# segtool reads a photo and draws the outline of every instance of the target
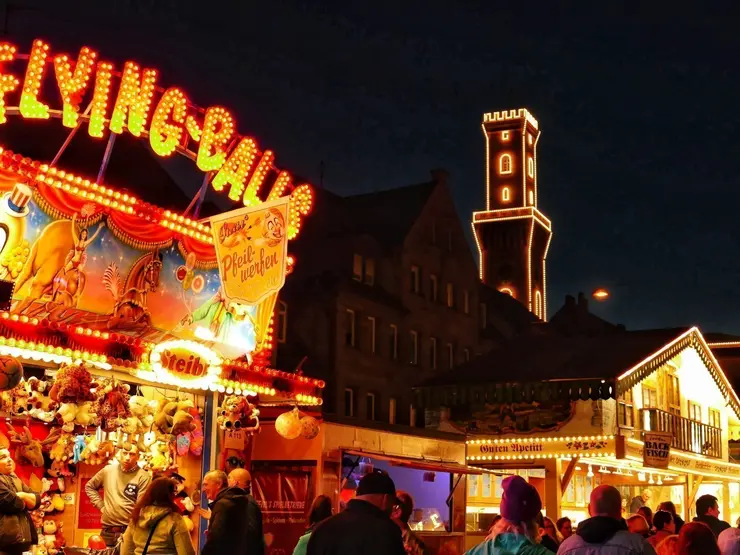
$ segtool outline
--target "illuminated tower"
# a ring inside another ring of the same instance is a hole
[[[486,211],[474,212],[472,225],[480,256],[480,278],[486,284],[511,295],[523,304],[540,319],[546,320],[546,257],[552,235],[551,222],[538,210],[537,173],[537,160],[536,149],[540,134],[538,122],[526,109],[484,113],[482,126],[486,148]]]

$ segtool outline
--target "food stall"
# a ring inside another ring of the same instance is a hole
[[[466,459],[469,466],[490,472],[467,482],[467,546],[475,545],[485,538],[492,516],[499,512],[502,477],[519,473],[537,488],[543,500],[545,514],[555,519],[568,515],[576,524],[588,517],[588,501],[592,489],[601,484],[611,484],[621,490],[625,514],[629,514],[631,501],[645,490],[651,491],[649,505],[654,511],[661,501],[673,501],[686,520],[692,519],[696,497],[709,493],[718,497],[723,518],[733,523],[740,514],[736,499],[740,482],[740,465],[729,461],[729,433],[740,425],[740,402],[697,327],[680,333],[661,329],[661,333],[626,332],[599,339],[553,340],[522,353],[498,353],[500,359],[523,365],[501,373],[489,367],[490,375],[553,376],[539,381],[510,383],[489,378],[487,382],[473,380],[463,367],[455,384],[419,388],[418,403],[430,411],[440,406],[441,428],[466,434]]]
[[[157,85],[157,72],[128,61],[118,71],[89,48],[82,48],[76,58],[53,52],[46,42],[37,39],[26,56],[10,43],[0,43],[2,93],[0,125],[13,115],[25,120],[56,118],[74,134],[85,128],[92,139],[109,138],[96,180],[69,172],[48,161],[31,160],[0,145],[0,362],[5,370],[0,381],[2,415],[6,420],[0,445],[10,448],[21,478],[45,496],[42,507],[33,514],[47,552],[53,553],[63,545],[85,546],[100,529],[100,514],[84,493],[85,482],[104,464],[114,464],[117,450],[135,448],[141,455],[139,466],[155,474],[180,474],[184,479],[184,492],[194,503],[190,511],[194,545],[202,544],[205,524],[192,510],[201,503],[200,477],[211,468],[251,467],[253,438],[264,426],[260,411],[285,413],[298,422],[298,435],[318,434],[317,409],[324,383],[306,376],[271,368],[275,301],[294,260],[288,255],[288,241],[296,237],[313,201],[310,185],[293,185],[290,173],[275,167],[273,152],[260,150],[253,138],[238,136],[232,114],[223,107],[199,108],[180,89]],[[158,207],[104,183],[105,169],[116,135],[124,133],[145,137],[159,157],[176,153],[194,161],[204,176],[203,186],[225,191],[243,207],[202,221]],[[60,99],[44,97],[47,85],[57,87]]]

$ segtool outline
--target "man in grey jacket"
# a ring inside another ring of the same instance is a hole
[[[618,490],[612,486],[602,485],[593,490],[590,497],[589,512],[591,518],[587,519],[579,524],[576,533],[561,543],[557,553],[563,555],[655,555],[654,549],[643,537],[629,532],[621,514],[621,496]]]
[[[85,487],[85,491],[91,501],[102,513],[101,521],[102,525],[101,536],[108,546],[115,546],[129,523],[134,506],[146,490],[151,481],[151,475],[138,467],[139,455],[138,450],[132,446],[129,450],[121,449],[118,454],[118,463],[105,466],[88,481]],[[102,487],[103,497],[99,494]]]

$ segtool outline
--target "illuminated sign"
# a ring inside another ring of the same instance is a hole
[[[644,432],[643,464],[645,467],[662,468],[668,468],[671,449],[671,442],[674,434],[665,432]]]
[[[595,457],[614,456],[617,450],[615,436],[575,436],[570,437],[513,438],[505,439],[491,439],[471,440],[467,442],[467,461],[492,461],[505,460],[580,457]]]
[[[153,376],[140,373],[141,377],[153,381],[184,387],[206,389],[214,387],[220,377],[222,360],[216,352],[201,344],[186,340],[172,340],[160,344],[153,348],[149,357]]]
[[[257,207],[241,209],[212,217],[210,221],[219,268],[223,292],[230,301],[245,304],[258,304],[271,295],[276,295],[285,282],[285,276],[287,256],[287,227],[289,207],[289,199],[284,197],[275,201],[264,203]]]
[[[202,109],[191,103],[183,91],[176,87],[164,88],[157,85],[158,73],[155,69],[140,67],[136,62],[127,61],[120,72],[116,72],[112,63],[98,59],[98,53],[86,46],[81,49],[75,60],[66,54],[52,54],[49,45],[41,40],[34,40],[23,77],[8,68],[12,62],[27,59],[17,54],[17,47],[9,43],[0,43],[0,123],[4,123],[10,110],[6,99],[15,93],[21,92],[17,110],[23,118],[44,120],[52,115],[61,115],[63,126],[75,129],[83,119],[87,121],[89,136],[102,138],[105,129],[120,135],[125,130],[137,137],[147,137],[154,153],[164,157],[179,151],[194,159],[198,168],[204,172],[214,172],[211,183],[216,192],[229,188],[228,195],[234,201],[242,200],[246,207],[261,203],[259,195],[273,166],[274,155],[270,150],[261,151],[254,139],[237,135],[234,114],[219,105]],[[279,170],[270,190],[268,199],[278,198],[292,188],[292,176],[287,172]],[[52,109],[49,99],[41,98],[44,80],[54,81],[62,106]],[[309,189],[309,185],[299,185],[295,190]]]

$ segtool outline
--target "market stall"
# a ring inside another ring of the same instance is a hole
[[[265,425],[261,410],[298,413],[299,433],[310,435],[319,422],[308,413],[320,405],[323,381],[271,368],[276,298],[292,265],[287,242],[298,234],[302,218],[311,210],[311,187],[293,184],[289,173],[275,168],[271,151],[260,151],[253,139],[236,134],[233,116],[222,107],[198,108],[179,89],[156,86],[157,72],[128,61],[118,73],[88,48],[82,48],[76,61],[64,54],[52,54],[48,44],[35,40],[29,56],[20,56],[13,44],[0,44],[5,82],[18,84],[25,68],[24,86],[3,88],[4,102],[0,102],[0,125],[11,115],[27,119],[58,117],[73,135],[85,123],[90,137],[110,136],[96,181],[70,173],[50,163],[32,160],[0,146],[0,306],[0,360],[4,365],[1,408],[7,424],[0,442],[11,449],[20,477],[36,491],[44,491],[44,503],[34,517],[50,553],[64,544],[83,546],[100,531],[100,513],[85,493],[85,482],[106,464],[115,464],[118,450],[136,450],[141,468],[153,474],[178,475],[183,483],[184,512],[190,516],[194,545],[202,544],[205,522],[193,511],[205,502],[200,493],[201,476],[209,469],[251,468],[253,438]],[[195,161],[205,177],[204,186],[228,193],[245,207],[201,222],[160,208],[104,184],[105,167],[117,133],[128,132],[138,137],[145,131],[153,151],[162,157],[176,152]],[[59,87],[61,101],[56,109],[44,103],[41,84],[45,76]],[[85,97],[91,103],[88,110],[79,108]]]

